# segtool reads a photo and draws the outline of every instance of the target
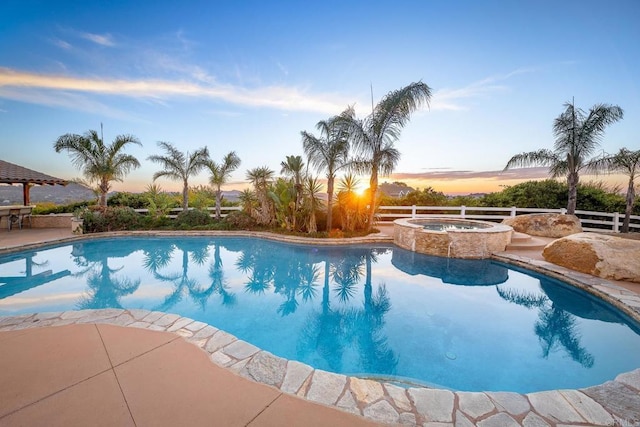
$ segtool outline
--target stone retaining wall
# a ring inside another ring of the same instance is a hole
[[[428,230],[424,229],[419,219],[399,219],[394,222],[394,243],[401,248],[424,254],[445,257],[472,259],[481,259],[488,258],[494,253],[503,251],[510,242],[513,230],[510,226],[479,221],[461,221],[465,223],[476,222],[483,225],[490,225],[486,228],[442,231]],[[434,219],[438,221],[455,223],[455,220]]]

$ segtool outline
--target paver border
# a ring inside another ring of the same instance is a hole
[[[175,333],[207,352],[211,361],[254,381],[272,386],[284,392],[359,415],[380,423],[434,426],[501,426],[505,425],[528,426],[550,426],[567,424],[617,426],[640,426],[640,369],[618,375],[613,381],[579,390],[555,390],[522,394],[511,392],[465,392],[418,387],[402,388],[392,384],[327,372],[296,361],[280,358],[211,325],[174,314],[144,310],[97,309],[0,317],[0,331],[81,323],[102,323]],[[588,292],[615,306],[640,323],[640,296],[607,280],[569,270],[563,267],[513,254],[499,253],[491,258],[554,277]],[[292,243],[332,245],[351,245],[365,243],[393,243],[393,238],[383,234],[350,239],[311,239],[277,235],[264,232],[237,232],[219,231],[177,232],[114,232],[72,237],[0,250],[0,255],[77,241],[126,236],[203,236],[256,237]]]

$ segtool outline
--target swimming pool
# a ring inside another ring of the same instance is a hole
[[[279,356],[301,361],[321,370],[430,385],[458,390],[527,392],[561,388],[577,388],[603,383],[616,375],[639,367],[640,338],[638,325],[600,301],[552,279],[489,260],[458,260],[427,256],[388,245],[314,247],[247,238],[214,237],[172,238],[126,238],[89,240],[0,257],[0,315],[93,308],[142,308],[176,313],[214,325]]]

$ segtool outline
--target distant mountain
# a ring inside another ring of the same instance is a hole
[[[53,203],[57,205],[63,205],[76,202],[96,200],[96,197],[91,189],[75,183],[71,183],[66,186],[57,185],[53,186],[45,185],[41,186],[37,185],[30,188],[30,202],[33,204],[47,202]],[[21,205],[23,202],[22,185],[0,185],[0,205]]]

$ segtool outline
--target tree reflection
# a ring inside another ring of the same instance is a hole
[[[140,279],[132,280],[127,277],[119,277],[115,274],[125,267],[111,268],[109,265],[110,256],[114,257],[117,255],[112,252],[97,251],[89,249],[85,251],[83,244],[76,244],[72,251],[73,259],[76,265],[83,269],[73,275],[76,277],[82,277],[87,276],[87,285],[89,289],[85,295],[81,296],[76,305],[80,309],[124,308],[120,303],[120,299],[125,296],[134,293],[138,288],[140,284]],[[130,252],[124,254],[120,253],[121,256],[128,256]]]
[[[505,300],[530,309],[538,309],[538,319],[533,327],[542,348],[542,354],[545,359],[552,353],[563,348],[573,360],[590,369],[594,363],[594,358],[580,342],[580,333],[577,328],[576,317],[572,314],[558,307],[557,303],[550,299],[546,293],[536,294],[514,289],[505,289],[498,285],[496,289],[499,296]]]
[[[167,311],[181,301],[185,295],[189,295],[192,299],[200,305],[203,310],[206,306],[208,295],[201,291],[200,285],[196,280],[189,277],[189,267],[190,261],[198,265],[202,265],[207,261],[209,248],[206,244],[196,239],[182,239],[171,245],[182,252],[182,257],[181,270],[177,272],[165,274],[160,272],[154,268],[158,265],[165,267],[169,262],[157,264],[148,260],[144,264],[149,266],[155,278],[162,281],[172,283],[173,287],[173,291],[165,297],[164,302],[153,310],[163,311]]]
[[[248,276],[248,280],[245,285],[245,291],[254,294],[262,294],[273,288],[274,293],[281,295],[286,299],[277,309],[278,314],[285,316],[295,313],[299,305],[297,298],[300,294],[305,301],[315,298],[317,283],[319,276],[319,268],[310,258],[298,253],[294,255],[293,250],[300,250],[287,246],[279,248],[277,258],[275,258],[273,247],[258,240],[257,244],[250,244],[243,250],[236,262],[236,267]]]
[[[372,264],[377,261],[377,250],[366,249],[352,252],[347,256],[325,261],[323,296],[321,304],[321,310],[312,314],[307,322],[298,350],[303,359],[310,357],[308,353],[312,348],[326,362],[332,371],[342,372],[345,349],[355,347],[361,369],[365,372],[373,372],[391,375],[395,373],[398,362],[398,358],[390,347],[384,332],[384,317],[392,307],[385,283],[381,283],[374,295],[372,283]],[[364,294],[362,306],[347,306],[348,302],[356,296],[360,284]],[[333,290],[341,306],[335,309],[331,308],[330,293],[330,282],[332,278],[334,282]],[[364,284],[362,282],[364,272]]]

